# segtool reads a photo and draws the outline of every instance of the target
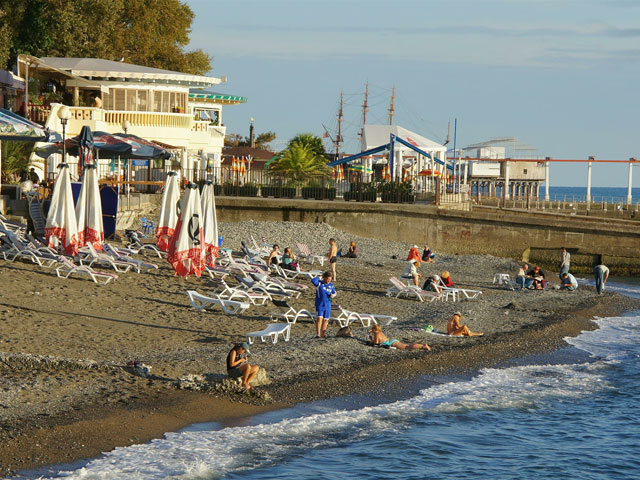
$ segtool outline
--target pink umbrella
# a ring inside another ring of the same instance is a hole
[[[168,172],[162,199],[160,215],[158,222],[158,226],[156,230],[156,243],[159,248],[164,251],[168,251],[170,239],[173,237],[179,213],[178,206],[180,199],[180,191],[176,172]]]
[[[205,256],[206,264],[212,267],[215,266],[216,259],[219,255],[217,221],[215,208],[214,189],[212,181],[207,181],[203,188],[201,197],[203,220],[203,233]]]
[[[199,190],[195,184],[188,184],[181,202],[182,207],[173,236],[170,241],[168,256],[168,260],[178,275],[183,276],[194,274],[199,277],[205,266],[205,258],[203,236],[201,225],[202,214]]]
[[[60,169],[54,185],[54,190],[45,228],[45,237],[50,247],[57,249],[59,245],[63,252],[68,255],[75,256],[78,252],[78,226],[74,206],[69,173],[69,168],[67,164],[63,163],[57,165]]]
[[[100,193],[98,185],[97,170],[95,164],[85,165],[84,174],[82,185],[76,208],[76,213],[78,225],[78,242],[79,246],[83,246],[89,243],[93,245],[95,249],[101,251],[104,240],[104,234],[101,203]]]

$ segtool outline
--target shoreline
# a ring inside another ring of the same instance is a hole
[[[408,385],[415,376],[470,373],[530,354],[554,351],[565,344],[563,338],[597,327],[591,320],[595,316],[614,316],[640,307],[640,301],[609,292],[599,297],[593,287],[581,286],[575,293],[556,290],[513,292],[491,282],[494,272],[514,272],[519,265],[512,260],[484,255],[438,255],[438,262],[419,267],[424,277],[448,269],[457,286],[484,292],[474,301],[425,303],[385,296],[387,280],[404,269],[407,244],[356,237],[362,258],[338,261],[338,302],[350,310],[398,316],[397,320],[383,329],[388,336],[406,342],[430,343],[433,352],[389,350],[364,346],[365,328],[354,323],[355,338],[315,339],[315,326],[307,320],[292,325],[290,342],[253,344],[251,360],[265,369],[273,384],[259,388],[274,399],[269,405],[254,395],[204,393],[176,389],[175,382],[192,375],[224,376],[224,359],[232,343],[246,341],[245,333],[263,329],[276,309],[274,305],[253,306],[245,313],[229,317],[218,310],[202,312],[191,309],[185,291],[191,288],[204,293],[213,288],[209,278],[176,278],[168,264],[147,256],[161,268],[144,275],[128,274],[103,287],[81,279],[62,281],[49,271],[27,263],[0,262],[7,288],[0,303],[0,373],[4,383],[0,398],[0,474],[33,470],[45,465],[62,464],[93,458],[115,447],[141,443],[196,423],[222,421],[228,427],[252,415],[297,404],[364,393],[392,392],[394,386]],[[355,237],[325,225],[275,222],[249,222],[242,224],[221,224],[226,244],[234,248],[256,231],[280,240],[280,245],[295,245],[296,241],[307,242],[313,252],[321,252],[330,236],[342,246]],[[463,322],[486,336],[464,339],[432,336],[416,329],[428,322],[442,332],[448,317],[457,310],[464,312]],[[121,367],[134,358],[153,367],[149,379],[133,376]],[[298,299],[289,300],[297,308],[313,309],[313,288]],[[333,335],[338,328],[331,321],[329,333]],[[547,275],[552,286],[558,282],[554,275]]]
[[[371,393],[383,387],[406,383],[422,375],[441,376],[455,374],[468,374],[528,355],[555,351],[567,345],[563,338],[598,328],[592,319],[597,316],[617,316],[639,305],[631,302],[599,304],[593,303],[573,312],[564,312],[559,319],[527,328],[522,331],[495,335],[487,341],[444,349],[434,353],[382,363],[363,365],[355,371],[326,377],[304,379],[290,385],[281,385],[269,390],[275,401],[266,405],[259,405],[187,390],[162,391],[162,398],[152,393],[133,404],[123,408],[98,407],[85,410],[72,417],[51,418],[47,425],[31,426],[19,432],[13,438],[5,439],[0,454],[0,465],[5,465],[4,475],[15,474],[20,471],[31,471],[50,465],[68,464],[91,459],[115,448],[146,442],[197,423],[220,422],[224,428],[241,424],[242,419],[269,411],[289,408],[301,403],[330,399],[346,395]],[[122,430],[122,424],[127,424],[127,431]]]

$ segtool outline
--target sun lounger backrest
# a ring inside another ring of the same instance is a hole
[[[290,308],[290,306],[286,300],[280,300],[272,299],[273,304],[281,308]]]

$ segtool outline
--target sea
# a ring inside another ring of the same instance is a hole
[[[591,187],[591,199],[592,203],[601,203],[626,205],[628,191],[626,187]],[[578,187],[556,186],[550,185],[549,190],[550,201],[581,202],[586,202],[586,197],[587,191],[586,186]],[[637,205],[640,201],[640,188],[632,188],[632,203]],[[544,198],[544,186],[540,186],[540,196]]]
[[[147,443],[113,450],[96,459],[25,473],[18,478],[111,479],[405,479],[640,479],[640,416],[637,411],[640,398],[640,310],[615,317],[596,319],[599,328],[565,340],[570,344],[554,353],[515,359],[495,368],[483,369],[471,375],[455,377],[424,376],[401,388],[394,386],[375,395],[353,396],[312,403],[226,423],[198,424]],[[640,280],[609,281],[607,289],[640,298]],[[579,279],[580,283],[592,284],[591,280]]]

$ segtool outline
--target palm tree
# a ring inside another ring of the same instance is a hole
[[[3,141],[1,146],[2,150],[2,170],[1,175],[2,181],[9,181],[11,174],[16,174],[19,176],[29,170],[30,164],[30,156],[33,149],[33,143],[17,141]]]
[[[326,161],[324,157],[316,153],[310,145],[299,143],[291,143],[289,147],[283,151],[281,158],[277,160],[271,169],[272,172],[279,173],[292,180],[297,181],[308,180],[310,176],[319,175],[328,173],[330,169],[326,165]]]
[[[312,149],[317,155],[325,155],[326,153],[322,140],[322,138],[311,133],[300,133],[290,140],[288,144],[288,149],[292,145],[296,143],[304,145],[309,145]]]

